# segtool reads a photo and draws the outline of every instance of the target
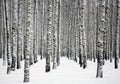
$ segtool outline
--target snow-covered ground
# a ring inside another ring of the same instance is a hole
[[[90,61],[88,61],[88,64],[87,69],[83,69],[79,67],[79,64],[72,61],[73,60],[68,60],[67,58],[63,57],[61,59],[61,65],[55,70],[51,70],[51,72],[47,73],[45,73],[45,59],[41,60],[39,60],[39,62],[31,66],[30,71],[30,82],[27,84],[120,84],[120,64],[119,62],[119,67],[118,69],[114,69],[114,64],[107,61],[103,68],[104,73],[104,77],[102,79],[100,78],[96,78],[96,63],[94,63]],[[24,84],[23,82],[24,74],[24,70],[23,61],[22,64],[22,68],[20,70],[16,70],[14,73],[12,70],[11,74],[7,75],[6,72],[6,66],[2,66],[2,61],[0,58],[0,84]]]

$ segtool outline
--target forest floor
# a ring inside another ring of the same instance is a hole
[[[96,78],[96,64],[98,63],[94,63],[90,61],[87,62],[88,64],[87,68],[85,69],[80,68],[79,64],[74,62],[74,61],[68,59],[64,57],[62,57],[60,66],[57,67],[57,69],[53,70],[51,68],[51,72],[45,73],[45,59],[41,60],[39,60],[39,62],[31,66],[30,71],[30,82],[26,84],[120,84],[120,64],[119,62],[119,67],[118,69],[114,69],[114,63],[110,63],[109,61],[106,62],[103,68],[103,78]],[[4,66],[2,65],[2,61],[0,58],[0,84],[25,84],[23,83],[24,73],[24,62],[22,62],[22,68],[13,72],[12,70],[11,74],[7,75],[6,72],[6,66]]]

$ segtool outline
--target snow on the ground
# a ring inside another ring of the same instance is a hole
[[[120,64],[119,62],[119,67],[118,69],[114,69],[114,64],[109,62],[109,61],[106,62],[103,68],[104,76],[103,78],[96,78],[96,63],[94,63],[90,61],[86,62],[88,63],[87,69],[84,69],[80,68],[79,64],[74,62],[74,61],[68,59],[64,57],[62,57],[61,60],[61,65],[56,68],[58,69],[52,70],[51,68],[51,72],[45,73],[45,59],[41,60],[39,60],[39,62],[31,66],[30,71],[30,82],[26,84],[120,84]],[[2,66],[2,61],[0,58],[0,84],[25,84],[23,83],[24,73],[24,62],[22,62],[22,68],[13,72],[12,70],[11,74],[7,75],[6,72],[6,66]]]

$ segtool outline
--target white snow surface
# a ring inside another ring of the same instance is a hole
[[[30,82],[26,84],[120,84],[120,64],[119,62],[119,67],[118,69],[114,69],[114,60],[113,63],[111,63],[108,61],[106,61],[104,66],[103,69],[103,78],[96,78],[96,66],[97,68],[96,64],[98,63],[94,63],[90,61],[87,61],[87,68],[85,69],[80,68],[79,64],[71,60],[68,60],[66,57],[62,57],[60,66],[56,67],[58,68],[54,70],[52,70],[52,62],[51,65],[51,71],[47,73],[45,71],[45,59],[41,60],[39,60],[39,62],[35,64],[30,67]],[[7,67],[2,65],[2,59],[0,59],[0,84],[25,84],[27,83],[23,83],[24,73],[24,60],[22,63],[22,68],[13,72],[13,70],[8,76],[6,73]]]

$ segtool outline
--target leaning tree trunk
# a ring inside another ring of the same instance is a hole
[[[102,79],[103,75],[103,47],[104,49],[103,42],[104,32],[105,34],[104,30],[105,31],[104,29],[105,25],[105,1],[103,0],[98,0],[98,27],[97,36],[98,34],[97,43],[97,72],[96,77],[101,77]]]

